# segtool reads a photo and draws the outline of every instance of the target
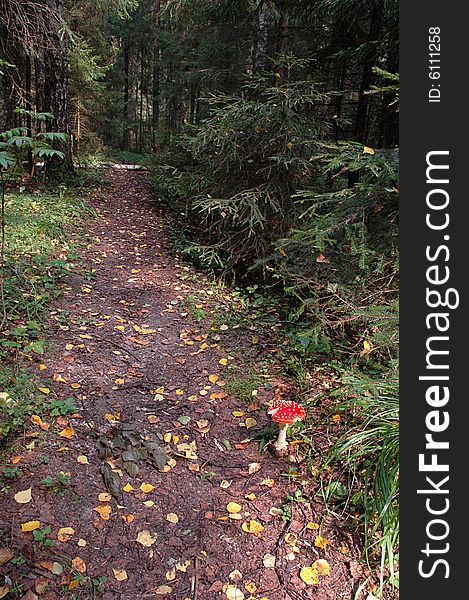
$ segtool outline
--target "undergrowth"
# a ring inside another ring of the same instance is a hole
[[[84,219],[93,213],[85,201],[67,192],[65,186],[54,191],[44,190],[21,191],[17,188],[7,190],[5,198],[5,259],[3,267],[4,295],[2,311],[5,317],[0,336],[0,434],[0,443],[20,429],[29,415],[41,413],[47,398],[37,390],[27,370],[27,365],[41,356],[45,350],[45,318],[48,305],[61,294],[61,286],[65,277],[77,268],[77,248],[80,242]]]

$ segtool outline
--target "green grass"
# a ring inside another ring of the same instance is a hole
[[[30,414],[40,414],[46,399],[38,393],[24,365],[33,357],[45,353],[45,315],[49,303],[60,295],[63,279],[77,268],[78,247],[81,241],[85,219],[93,214],[88,204],[79,198],[67,194],[61,187],[56,194],[48,192],[32,193],[7,190],[5,200],[5,259],[3,268],[4,302],[0,312],[0,322],[6,315],[0,335],[0,394],[0,441],[20,429]]]
[[[346,420],[343,434],[335,440],[323,459],[323,467],[342,473],[341,480],[333,480],[323,487],[323,493],[326,503],[333,508],[338,505],[352,507],[359,512],[365,538],[364,556],[372,566],[377,565],[380,572],[381,592],[386,583],[395,588],[400,584],[395,574],[399,544],[399,400],[397,375],[390,372],[383,376],[345,371],[342,376],[342,387],[335,391],[347,397],[334,407],[334,411],[342,411]]]

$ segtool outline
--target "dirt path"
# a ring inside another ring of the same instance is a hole
[[[227,394],[224,379],[231,364],[241,366],[253,349],[224,345],[224,327],[211,327],[223,304],[232,300],[205,289],[202,278],[196,283],[171,253],[159,210],[153,201],[143,173],[112,169],[110,176],[112,184],[94,204],[101,217],[90,224],[90,244],[83,255],[90,268],[89,278],[74,278],[50,318],[52,347],[45,357],[40,377],[52,379],[51,396],[59,400],[59,412],[71,396],[78,413],[52,416],[36,422],[30,435],[18,441],[13,453],[25,475],[10,487],[2,503],[3,519],[11,530],[11,544],[25,558],[8,575],[23,583],[22,594],[31,587],[28,598],[67,598],[138,599],[166,597],[176,600],[235,599],[293,600],[311,598],[336,600],[353,598],[353,589],[359,576],[350,573],[351,537],[324,520],[313,501],[291,503],[292,521],[281,518],[270,509],[282,507],[302,482],[282,476],[288,465],[267,451],[259,453],[257,442],[245,442],[251,432],[262,430],[269,422],[263,403],[273,397],[274,387],[265,386],[257,403],[250,407]],[[299,577],[301,566],[310,566],[317,559],[327,559],[331,575],[319,575],[319,585],[306,586]],[[206,318],[196,323],[183,300],[196,295]],[[46,540],[33,540],[33,533],[21,532],[21,523],[39,521]],[[31,487],[32,500],[17,504],[14,495]],[[316,543],[318,534],[329,542],[325,548]],[[71,476],[60,483],[60,471]],[[246,418],[256,421],[247,431]],[[53,546],[47,547],[47,538],[55,540]]]

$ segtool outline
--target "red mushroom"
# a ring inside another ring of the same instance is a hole
[[[275,400],[268,411],[268,414],[272,415],[272,419],[279,424],[279,434],[274,446],[277,453],[280,454],[284,452],[288,447],[286,440],[286,436],[288,425],[305,419],[306,413],[303,407],[292,401],[287,401]]]

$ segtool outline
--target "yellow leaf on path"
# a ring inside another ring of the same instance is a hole
[[[250,493],[245,495],[245,498],[252,501],[256,499],[256,495],[254,493]]]
[[[73,528],[69,527],[63,527],[65,528],[60,528],[57,533],[57,537],[58,541],[63,542],[67,542],[73,536],[75,532]]]
[[[143,502],[143,504],[147,507],[151,507],[155,505],[154,501],[150,500],[146,501]]]
[[[247,522],[243,522],[242,527],[243,531],[256,535],[263,531],[264,531],[264,527],[259,523],[256,521],[251,519],[251,520]]]
[[[257,421],[253,418],[246,418],[245,421],[245,425],[248,430],[256,425],[257,425]]]
[[[311,522],[308,522],[306,526],[306,528],[310,530],[315,531],[319,530],[320,527],[319,524]]]
[[[110,519],[110,515],[112,510],[110,505],[109,504],[105,504],[94,508],[93,510],[95,510],[100,516],[103,520],[108,520]]]
[[[67,343],[69,344],[66,344],[65,349],[68,351],[72,350],[74,347],[75,346],[71,343]]]
[[[153,485],[146,483],[142,483],[140,487],[140,490],[145,493],[148,493],[155,489]]]
[[[328,576],[330,575],[330,566],[326,559],[318,559],[313,563],[312,568],[316,568],[321,575]]]
[[[211,383],[214,384],[219,380],[219,376],[215,374],[210,374],[208,378]]]
[[[184,390],[180,389],[176,389],[175,394],[179,396],[183,395],[184,394]]]
[[[119,326],[115,326],[115,329],[121,332],[125,332],[125,327],[121,325],[117,325]]]
[[[119,378],[115,380],[115,384],[118,385],[123,385],[125,382],[125,380],[121,378]]]
[[[145,547],[149,547],[153,545],[154,544],[156,540],[156,536],[153,536],[148,530],[144,530],[138,533],[136,541]]]
[[[273,555],[268,553],[263,556],[263,564],[265,568],[273,568],[275,567],[276,557]]]
[[[21,504],[25,504],[31,501],[32,497],[32,489],[31,487],[27,489],[19,492],[14,495],[14,498],[17,503]]]
[[[128,579],[127,571],[119,569],[114,569],[113,567],[112,571],[113,569],[114,576],[117,581],[124,581]]]
[[[251,581],[247,580],[244,584],[245,589],[252,595],[254,595],[257,591],[257,587],[255,583]]]
[[[42,526],[41,525],[40,521],[35,520],[33,521],[29,521],[21,524],[21,528],[22,532],[30,532],[40,528]]]
[[[68,383],[68,382],[62,375],[58,374],[54,374],[52,378],[55,382]]]
[[[363,153],[373,155],[375,154],[375,150],[373,148],[366,146],[364,146],[363,151]]]
[[[77,389],[81,388],[81,385],[78,383],[73,383],[69,386],[73,389]]]
[[[166,520],[170,522],[171,523],[175,524],[179,522],[179,518],[177,514],[173,513],[168,513],[166,516]]]
[[[225,358],[223,358],[218,361],[220,365],[226,366],[228,362],[229,361]]]
[[[74,437],[75,433],[72,427],[67,427],[61,431],[58,435],[61,437],[69,439],[73,437]]]
[[[76,457],[78,458],[76,459],[79,464],[89,464],[88,457],[84,455],[80,455]]]
[[[111,494],[110,494],[106,492],[103,492],[98,495],[98,500],[101,502],[107,502],[111,501],[112,497]]]
[[[241,506],[238,504],[234,502],[231,502],[227,504],[226,508],[229,513],[239,513],[241,510]]]
[[[226,489],[230,487],[232,483],[231,481],[223,480],[222,480],[220,484],[220,486],[222,489]]]
[[[303,567],[300,571],[300,577],[302,581],[308,585],[317,585],[319,582],[319,578],[318,569],[311,567]]]
[[[86,564],[83,559],[79,557],[75,557],[71,562],[74,569],[80,573],[84,574],[86,571]]]
[[[131,514],[127,514],[129,515],[121,515],[122,520],[127,524],[128,524],[132,523],[135,519],[135,516]]]
[[[72,580],[68,586],[67,590],[71,590],[75,588],[79,585],[80,581],[80,579],[76,578]]]
[[[50,389],[46,387],[38,387],[38,390],[42,392],[43,394],[48,395],[50,393]]]
[[[123,487],[123,491],[128,493],[134,490],[134,489],[130,483],[128,483]]]
[[[325,549],[329,542],[330,541],[325,538],[320,536],[317,536],[315,539],[314,545],[318,548],[323,549]]]
[[[228,600],[244,600],[245,597],[243,593],[240,589],[233,585],[225,585],[224,587],[223,585],[223,590]]]
[[[332,416],[332,421],[335,423],[340,423],[341,419],[341,415],[340,414],[336,414]]]
[[[273,479],[267,478],[265,479],[264,479],[258,484],[261,486],[263,486],[271,488],[275,485],[275,481]]]
[[[172,593],[172,589],[170,586],[164,585],[162,585],[155,589],[155,594],[161,596],[168,595]]]
[[[78,546],[81,547],[85,547],[87,543],[85,539],[80,538],[77,543]]]
[[[47,368],[48,367],[44,364],[40,364],[39,367],[40,371],[46,370]]]
[[[235,417],[243,417],[245,413],[241,411],[233,411],[232,414]]]

